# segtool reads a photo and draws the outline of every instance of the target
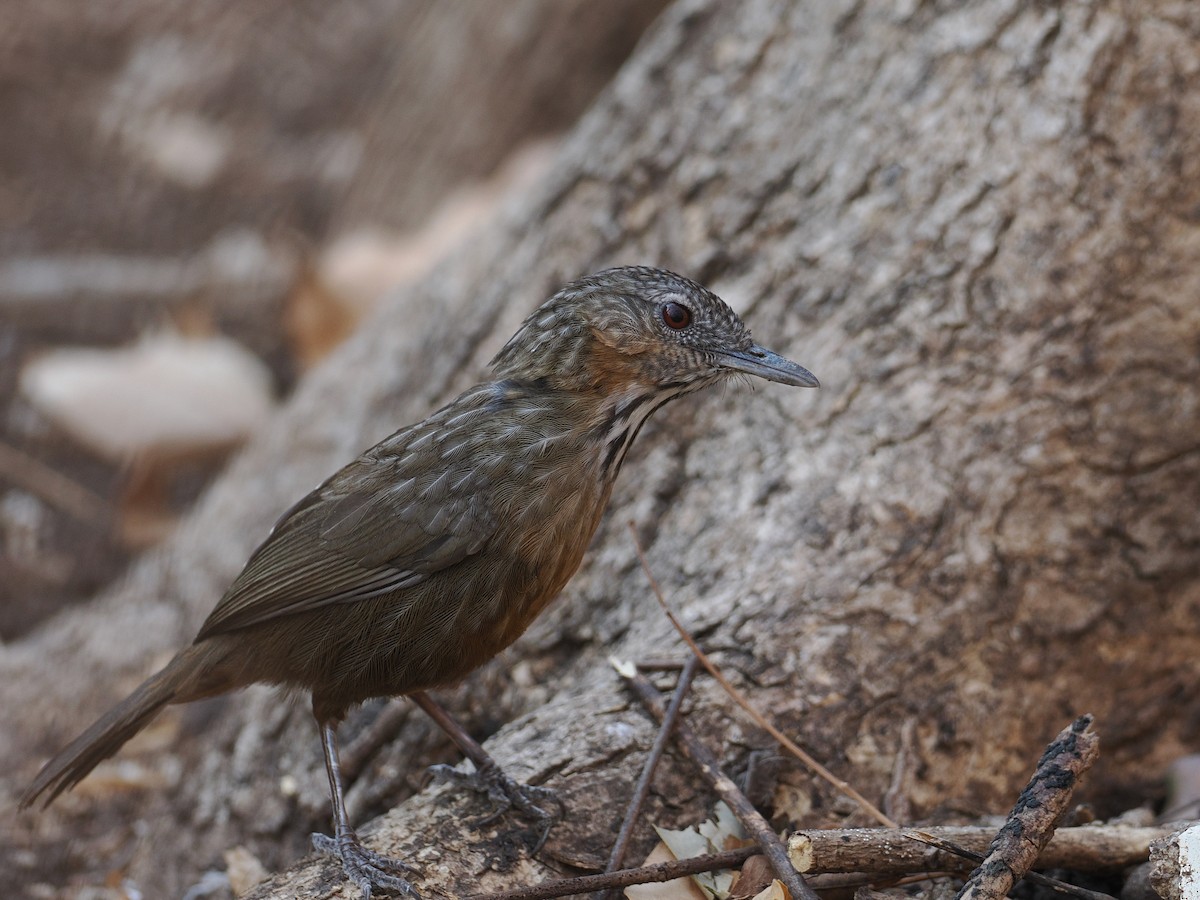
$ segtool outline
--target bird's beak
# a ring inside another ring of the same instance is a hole
[[[719,363],[726,368],[780,383],[800,387],[810,387],[815,388],[820,386],[818,379],[804,367],[754,343],[744,351],[722,351],[717,354]]]

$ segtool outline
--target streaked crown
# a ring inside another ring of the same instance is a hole
[[[605,270],[567,285],[529,316],[492,362],[497,379],[539,380],[554,388],[610,390],[633,383],[665,389],[678,396],[740,372],[799,386],[817,386],[816,379],[803,368],[754,344],[744,323],[722,299],[695,282],[666,270],[642,267],[624,267]]]

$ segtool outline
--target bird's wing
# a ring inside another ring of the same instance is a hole
[[[202,627],[196,639],[331,605],[358,601],[419,584],[430,575],[481,551],[495,530],[496,520],[485,500],[478,472],[467,463],[434,471],[416,464],[408,454],[392,452],[387,458],[368,454],[344,468],[286,513],[251,558]]]

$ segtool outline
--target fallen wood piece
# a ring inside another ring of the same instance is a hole
[[[1054,833],[1056,825],[1068,807],[1074,789],[1081,775],[1089,769],[1099,753],[1099,738],[1090,728],[1093,718],[1084,714],[1061,732],[1044,753],[1030,782],[1022,792],[1005,824],[996,835],[985,858],[971,875],[958,895],[958,900],[1001,900],[1024,874],[1030,870]]]
[[[865,873],[873,875],[898,875],[925,870],[960,870],[965,868],[963,861],[950,854],[911,839],[901,830],[863,828],[795,831],[788,839],[789,859],[801,873]],[[1148,860],[1150,843],[1167,837],[1181,829],[1180,822],[1162,826],[1094,825],[1059,829],[1037,859],[1036,868],[1063,868],[1081,871],[1100,871],[1121,869]],[[983,826],[957,827],[925,827],[920,830],[942,840],[981,854],[986,852],[996,829]]]

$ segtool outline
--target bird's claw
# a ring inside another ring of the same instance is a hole
[[[354,832],[345,832],[333,837],[319,833],[312,834],[312,844],[317,851],[340,858],[347,877],[361,889],[363,900],[370,900],[374,888],[406,895],[414,900],[421,900],[420,893],[403,875],[417,873],[417,869],[401,861],[384,856],[365,847]]]
[[[525,817],[538,825],[538,839],[531,852],[535,854],[542,848],[552,827],[563,817],[563,805],[556,793],[552,789],[531,785],[523,784],[509,777],[496,765],[487,765],[471,772],[464,772],[447,765],[437,765],[430,768],[431,773],[435,779],[468,787],[477,792],[486,794],[493,808],[492,812],[472,823],[473,827],[479,828],[489,826],[511,809],[515,809]],[[552,804],[558,808],[556,812],[549,811],[546,807]]]

